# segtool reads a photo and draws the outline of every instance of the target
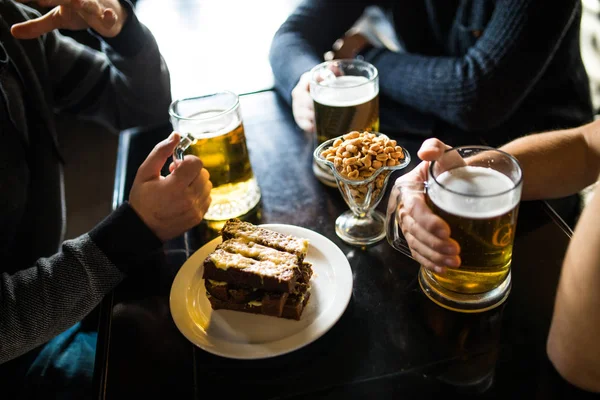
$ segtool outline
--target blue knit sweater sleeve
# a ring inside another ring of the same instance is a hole
[[[529,93],[549,65],[567,30],[579,14],[580,3],[576,0],[564,0],[553,2],[538,0],[500,0],[484,32],[463,57],[431,57],[414,54],[373,50],[366,54],[366,59],[374,64],[380,72],[380,90],[398,102],[436,116],[466,131],[494,128],[507,119]]]
[[[269,59],[275,78],[275,87],[287,102],[291,105],[291,92],[302,74],[323,61],[324,52],[331,50],[333,43],[345,33],[361,15],[367,5],[377,2],[355,0],[343,2],[332,0],[304,0],[288,18],[277,31],[271,44]]]
[[[509,118],[531,91],[546,70],[571,25],[580,14],[580,0],[564,0],[553,2],[542,0],[499,0],[484,31],[463,56],[429,56],[416,53],[397,53],[381,49],[372,49],[364,54],[366,60],[374,64],[379,71],[381,92],[399,104],[436,117],[466,131],[494,128]],[[275,77],[276,87],[287,101],[291,102],[291,92],[301,74],[321,61],[323,52],[352,25],[366,7],[374,2],[353,2],[343,3],[332,0],[307,0],[289,17],[276,34],[271,49],[270,59]]]

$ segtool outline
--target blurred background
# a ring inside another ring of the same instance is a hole
[[[272,36],[301,0],[134,0],[138,18],[153,32],[170,70],[173,98],[193,96],[219,89],[227,89],[239,94],[268,89],[273,86],[273,77],[267,58]],[[112,196],[118,135],[107,132],[101,127],[85,121],[71,121],[64,118],[61,141],[66,159],[65,177],[67,196],[67,238],[75,237],[87,231],[111,211]],[[590,78],[592,97],[597,110],[600,106],[600,0],[582,0],[584,11],[582,19],[581,52]],[[96,168],[81,168],[91,164]]]

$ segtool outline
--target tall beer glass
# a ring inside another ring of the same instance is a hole
[[[401,250],[401,240],[398,225],[403,196],[425,193],[425,201],[432,210],[449,224],[452,238],[460,245],[461,266],[457,268],[446,268],[445,274],[439,274],[422,267],[419,273],[419,282],[425,294],[438,304],[450,309],[466,312],[484,311],[496,307],[505,301],[511,289],[511,267],[513,243],[522,188],[522,172],[517,160],[507,153],[485,146],[466,146],[450,149],[438,160],[430,163],[428,181],[420,185],[396,185],[392,199],[394,207],[388,208],[387,225],[388,241],[396,248]]]
[[[210,179],[213,185],[211,193],[212,202],[203,219],[211,221],[220,221],[241,216],[254,208],[260,200],[261,193],[251,167],[238,96],[232,92],[224,91],[198,97],[176,100],[171,105],[169,111],[174,130],[182,134],[182,139],[174,153],[174,161],[182,159],[184,154],[192,154],[199,157],[210,174]]]
[[[311,70],[310,92],[314,103],[315,115],[315,131],[314,148],[327,140],[344,135],[352,131],[379,131],[379,94],[378,71],[373,65],[364,61],[351,59],[328,61],[318,65]],[[329,186],[336,187],[336,181],[329,169],[313,161],[313,170],[318,179]]]

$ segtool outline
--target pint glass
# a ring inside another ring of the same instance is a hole
[[[373,65],[364,61],[351,59],[352,60],[332,60],[318,65],[311,70],[310,94],[313,100],[315,113],[315,148],[327,140],[344,135],[352,131],[379,131],[379,94],[378,71]],[[313,162],[313,170],[318,179],[329,186],[336,187],[336,182],[330,170]]]
[[[211,193],[212,202],[203,219],[217,221],[241,216],[254,208],[260,200],[261,193],[253,172],[249,157],[238,96],[230,92],[224,91],[198,97],[176,100],[171,105],[169,111],[173,128],[183,136],[174,153],[174,161],[182,159],[185,154],[192,154],[199,157],[210,174],[210,179],[213,185]]]
[[[395,186],[392,207],[388,208],[387,225],[388,242],[397,248],[402,239],[398,230],[399,210],[406,196],[423,194],[430,209],[449,224],[452,238],[457,241],[460,247],[461,266],[457,268],[446,268],[445,274],[439,274],[422,267],[419,273],[419,282],[425,294],[438,304],[457,311],[470,312],[484,311],[502,304],[509,294],[511,286],[511,267],[513,243],[522,188],[522,172],[517,160],[509,154],[485,146],[464,146],[448,150],[440,159],[431,163],[427,182],[420,184],[400,184]]]

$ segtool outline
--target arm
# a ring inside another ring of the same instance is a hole
[[[23,269],[12,275],[0,274],[0,363],[16,357],[38,346],[71,326],[85,316],[96,306],[106,293],[116,286],[130,267],[141,266],[140,262],[164,242],[178,236],[200,223],[211,201],[210,194],[212,186],[208,178],[209,174],[197,157],[187,155],[177,169],[165,176],[161,176],[161,169],[179,142],[179,135],[173,134],[156,146],[138,169],[130,194],[129,202],[125,203],[90,232],[74,240],[65,241],[60,252],[52,257],[38,259],[34,266]]]
[[[600,185],[593,194],[593,198],[584,210],[575,231],[564,262],[556,297],[553,317],[547,344],[548,355],[558,372],[569,382],[585,390],[600,392],[600,343],[598,339],[600,332],[600,294],[598,290],[600,283],[600,225],[598,221],[600,214]]]
[[[276,88],[286,101],[291,105],[291,91],[298,82],[301,75],[323,61],[323,54],[331,48],[334,42],[341,37],[360,17],[366,6],[378,3],[366,1],[355,1],[342,3],[331,0],[304,0],[288,18],[277,31],[272,42],[269,57],[275,78]]]
[[[65,241],[60,252],[51,257],[39,259],[35,265],[11,275],[0,273],[0,364],[16,357],[46,342],[57,334],[67,329],[86,315],[101,301],[104,296],[120,282],[129,264],[138,257],[160,246],[160,241],[144,224],[129,205],[125,204],[92,231],[74,240]]]
[[[550,4],[542,0],[506,0],[497,3],[496,8],[483,34],[463,57],[426,56],[408,53],[396,53],[382,49],[374,49],[366,52],[365,59],[376,66],[380,74],[380,91],[399,103],[433,115],[464,130],[475,130],[497,126],[509,117],[535,85],[548,66],[567,30],[579,15],[580,5],[577,0],[568,0]]]
[[[577,192],[594,183],[600,174],[600,120],[577,128],[531,135],[517,139],[500,148],[516,157],[522,166],[523,174],[523,200],[530,200],[564,196]],[[448,224],[430,210],[425,203],[421,194],[405,197],[402,207],[399,224],[415,258],[425,267],[441,273],[446,266],[458,267],[460,263],[458,245],[451,238]],[[408,173],[398,179],[396,184],[408,184],[412,182],[422,182],[426,180],[428,163],[441,157],[447,147],[437,139],[429,139],[423,143],[418,155],[424,161]],[[390,206],[393,206],[394,197],[390,196]],[[597,220],[597,215],[590,219]]]
[[[120,33],[114,38],[101,38],[103,52],[94,51],[89,48],[61,35],[56,30],[44,35],[47,57],[57,111],[75,114],[101,122],[116,130],[121,130],[133,126],[150,125],[168,120],[168,109],[171,99],[169,73],[156,42],[148,29],[139,22],[129,2],[121,2],[127,10],[127,19]]]
[[[523,200],[544,199],[561,197],[575,193],[595,182],[600,172],[600,119],[581,127],[565,130],[530,135],[515,140],[501,147],[501,149],[515,156],[519,161],[522,167],[524,176],[523,195]]]

